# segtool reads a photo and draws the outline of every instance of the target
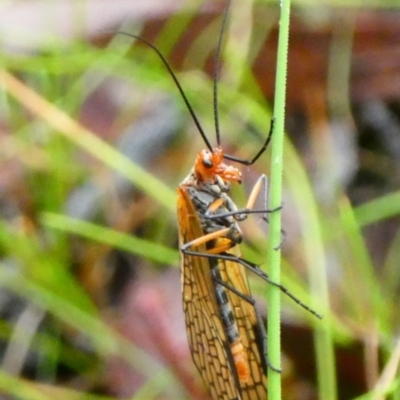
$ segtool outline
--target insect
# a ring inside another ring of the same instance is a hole
[[[267,400],[266,379],[266,368],[277,370],[267,363],[266,336],[262,321],[255,307],[255,302],[252,298],[246,274],[246,268],[268,282],[278,287],[300,305],[318,317],[321,317],[292,295],[281,285],[270,281],[269,277],[255,264],[241,258],[239,246],[243,236],[237,223],[252,213],[264,214],[276,211],[280,208],[269,210],[253,210],[254,202],[266,180],[264,174],[259,178],[250,195],[246,207],[240,211],[228,195],[231,182],[241,182],[241,174],[238,169],[223,162],[224,154],[219,146],[211,150],[205,149],[198,154],[193,169],[178,187],[178,213],[180,232],[181,267],[183,302],[188,338],[194,362],[214,400],[221,399]],[[267,149],[272,133],[272,128],[262,149]],[[260,151],[250,162],[259,157]]]
[[[181,278],[184,310],[189,344],[193,360],[214,400],[267,400],[266,377],[267,367],[273,368],[267,361],[265,328],[256,310],[246,275],[247,269],[279,288],[303,307],[318,316],[317,314],[292,295],[281,285],[270,281],[269,277],[257,265],[242,258],[239,247],[243,235],[238,224],[251,213],[265,214],[278,210],[255,210],[254,205],[257,197],[266,183],[266,177],[262,175],[252,190],[245,208],[239,210],[229,195],[231,183],[240,183],[242,178],[239,170],[235,167],[224,163],[224,159],[251,166],[266,150],[270,142],[273,130],[272,126],[265,142],[261,148],[251,160],[244,160],[225,154],[221,148],[218,121],[217,91],[219,56],[230,0],[225,8],[216,56],[214,78],[214,117],[217,141],[217,147],[212,147],[174,72],[161,52],[149,42],[138,36],[127,34],[147,44],[156,52],[168,70],[178,89],[207,147],[198,154],[193,169],[178,187],[178,208],[179,242],[181,253]]]
[[[193,170],[178,188],[178,207],[179,225],[181,229],[180,246],[182,253],[181,266],[183,301],[188,337],[193,359],[213,399],[266,399],[266,350],[265,333],[254,306],[245,270],[238,246],[242,236],[235,219],[242,219],[247,214],[238,214],[234,204],[227,194],[230,182],[240,182],[240,173],[236,168],[225,165],[222,161],[223,153],[219,147],[212,151],[203,150],[198,156]]]

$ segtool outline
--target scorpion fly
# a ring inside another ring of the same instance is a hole
[[[223,35],[226,23],[230,1],[228,0],[224,13],[216,52],[214,76],[214,117],[217,146],[212,147],[184,91],[166,58],[153,44],[138,36],[122,32],[143,42],[155,51],[171,75],[206,146],[198,155],[191,171],[178,188],[178,202],[177,206],[181,257],[181,279],[184,311],[188,340],[193,360],[206,386],[214,400],[267,400],[266,377],[267,367],[274,368],[268,364],[266,336],[264,325],[257,312],[247,279],[247,269],[271,284],[276,286],[301,306],[320,318],[318,314],[295,297],[283,286],[274,282],[257,265],[242,258],[239,247],[243,235],[238,224],[252,213],[261,214],[266,219],[266,214],[278,210],[254,210],[254,204],[262,188],[266,186],[266,178],[263,174],[255,185],[244,208],[239,210],[229,195],[231,183],[241,183],[241,172],[235,167],[224,163],[224,159],[251,166],[266,150],[270,142],[273,130],[272,123],[265,143],[251,160],[244,160],[224,153],[220,145],[220,135],[218,121],[217,90],[219,61]]]

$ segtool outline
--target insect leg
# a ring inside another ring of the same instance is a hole
[[[263,218],[268,224],[269,222],[267,214],[278,210],[282,209],[282,206],[276,208],[271,210],[268,210],[267,205],[267,184],[266,177],[263,173],[259,179],[254,186],[252,191],[249,197],[248,204],[252,202],[254,202],[251,204],[254,204],[255,200],[258,195],[258,194],[261,189],[261,184],[263,184],[264,190],[264,197],[263,195],[264,203],[264,209],[267,210],[264,215]],[[281,229],[281,233],[282,237],[280,242],[279,245],[274,248],[276,250],[280,249],[284,241],[286,236],[286,232],[285,231]],[[252,208],[250,207],[247,205],[248,208]],[[254,198],[251,197],[254,196]]]
[[[266,193],[267,187],[267,178],[265,174],[262,174],[258,179],[254,186],[253,187],[249,197],[245,208],[250,210],[253,209],[256,200],[263,186],[264,188],[264,193],[265,209],[267,209],[267,197]],[[280,207],[276,209],[280,209],[283,207]]]
[[[237,244],[233,240],[229,238],[229,234],[232,232],[232,228],[227,227],[205,235],[184,244],[180,248],[183,254],[192,255],[197,255],[212,254],[216,256],[214,258],[218,259],[218,254],[219,254],[228,250]],[[213,248],[208,249],[207,253],[202,252],[198,252],[189,250],[191,248],[195,248],[199,246],[210,242],[217,239],[220,239]]]
[[[183,254],[217,260],[221,259],[229,261],[236,262],[240,264],[258,276],[265,281],[277,287],[300,306],[321,320],[322,316],[308,306],[295,296],[284,286],[279,283],[272,281],[266,273],[260,269],[258,265],[235,255],[225,252],[237,244],[229,236],[233,228],[227,227],[205,235],[191,241],[182,245],[180,249]],[[208,249],[207,252],[196,251],[192,249],[217,239],[219,239],[212,248]]]
[[[266,366],[267,366],[274,371],[278,373],[282,372],[283,371],[279,368],[274,367],[269,361],[267,349],[268,343],[268,339],[267,334],[263,320],[261,315],[256,307],[254,307],[256,313],[257,319],[259,322],[257,325],[259,337],[258,340],[263,343],[264,355]]]
[[[272,213],[282,209],[282,205],[273,209],[268,209],[267,207],[266,184],[267,180],[266,175],[262,174],[257,181],[253,188],[251,192],[245,208],[239,210],[231,199],[227,196],[221,196],[217,201],[213,203],[209,210],[214,211],[217,207],[212,206],[218,201],[218,207],[223,199],[226,208],[230,211],[219,214],[211,214],[207,211],[204,217],[211,220],[216,219],[223,217],[233,216],[240,221],[245,219],[250,214],[264,214],[263,219],[267,220],[266,214]],[[253,209],[256,200],[259,195],[262,188],[264,188],[264,203],[265,207],[262,209]]]
[[[217,259],[229,261],[236,262],[243,266],[255,274],[268,283],[277,287],[300,306],[318,318],[322,319],[321,315],[312,309],[295,296],[284,286],[276,282],[272,281],[266,273],[260,269],[258,265],[244,259],[240,257],[228,253],[216,254],[212,254],[203,252],[199,252],[187,250],[183,251],[187,255],[203,257],[210,259]]]
[[[205,218],[210,220],[217,219],[230,216],[237,216],[244,215],[244,217],[240,218],[235,218],[239,220],[243,220],[250,214],[261,214],[272,213],[278,211],[282,209],[282,205],[273,209],[247,209],[247,208],[230,211],[219,214],[209,215],[205,214]],[[262,218],[268,222],[268,221],[265,216]]]
[[[251,296],[247,296],[247,295],[241,292],[231,285],[225,282],[213,273],[212,272],[212,277],[213,281],[223,286],[230,291],[234,293],[239,297],[248,303],[253,306],[255,305],[255,301]]]
[[[264,214],[263,219],[268,223],[269,221],[267,215],[269,213],[282,209],[282,206],[278,207],[274,209],[268,210],[267,205],[267,178],[263,173],[260,177],[254,186],[250,195],[247,203],[246,208],[251,210],[253,208],[256,198],[257,198],[262,187],[264,188],[264,208],[266,211]],[[284,230],[281,230],[282,239],[277,247],[275,247],[275,251],[279,249],[284,241],[286,234]]]
[[[298,304],[300,306],[318,318],[323,319],[321,315],[312,309],[295,296],[284,286],[279,283],[272,281],[266,273],[260,269],[258,265],[250,262],[239,257],[236,257],[240,260],[236,261],[270,284],[277,287],[285,294]],[[220,255],[221,259],[222,256],[231,258],[231,255]]]

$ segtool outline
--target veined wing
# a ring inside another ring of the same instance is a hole
[[[220,399],[267,400],[265,371],[266,367],[263,340],[254,306],[231,290],[226,290],[233,316],[236,322],[245,357],[249,365],[250,374],[246,381],[240,380],[235,364],[230,344],[221,319],[220,310],[216,297],[215,290],[216,284],[211,277],[211,269],[218,269],[221,280],[250,298],[250,292],[244,267],[234,262],[221,259],[210,259],[198,256],[182,255],[181,266],[181,273],[184,310],[189,343],[194,362],[214,400]],[[180,231],[180,245],[187,243],[204,235],[194,206],[187,192],[183,186],[178,189],[178,212]],[[202,244],[196,247],[196,252],[207,253],[206,244]]]

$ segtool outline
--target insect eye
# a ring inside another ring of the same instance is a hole
[[[213,163],[210,157],[210,154],[208,154],[204,156],[202,160],[202,163],[205,168],[211,168],[213,167]]]

